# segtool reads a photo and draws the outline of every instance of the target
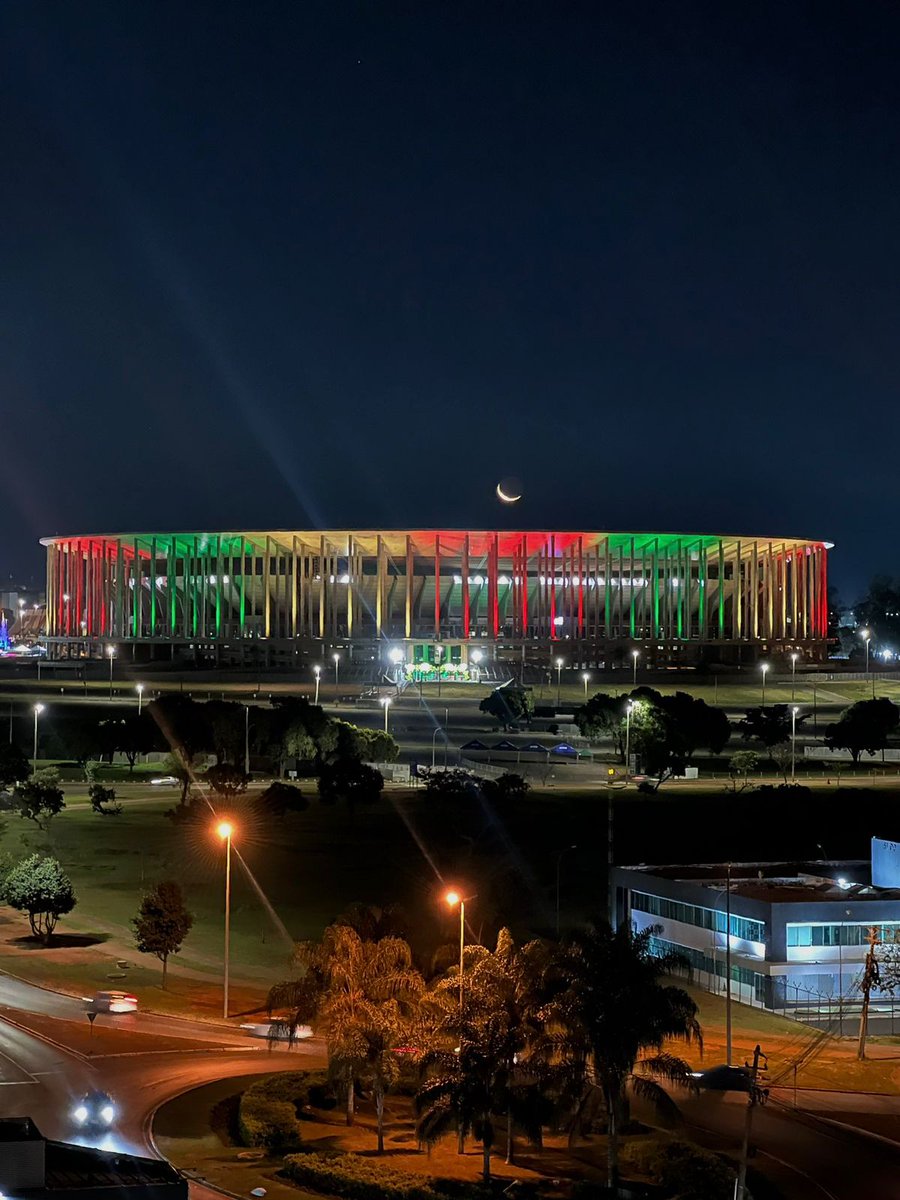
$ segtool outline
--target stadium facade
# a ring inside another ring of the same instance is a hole
[[[475,658],[541,663],[565,651],[566,666],[601,667],[622,664],[638,648],[643,663],[753,662],[757,657],[798,653],[805,661],[824,658],[827,632],[827,543],[802,539],[628,532],[293,530],[285,531],[158,533],[43,538],[47,551],[47,645],[55,656],[102,655],[111,642],[136,658],[197,656],[238,663],[276,663],[301,654],[322,662],[324,653],[342,648],[362,660],[465,664]]]

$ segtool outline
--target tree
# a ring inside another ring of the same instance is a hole
[[[215,794],[223,799],[232,800],[246,791],[249,778],[242,769],[227,763],[217,763],[207,769],[203,776],[204,780]]]
[[[116,803],[116,789],[106,787],[98,782],[94,782],[89,785],[88,792],[92,811],[102,815],[120,815],[122,811],[122,806]]]
[[[729,762],[729,776],[731,780],[730,792],[741,792],[751,785],[750,776],[758,767],[760,755],[754,751],[744,750],[734,752]]]
[[[179,883],[172,881],[162,881],[143,897],[137,916],[132,921],[135,934],[135,945],[139,952],[154,954],[162,963],[162,988],[166,989],[167,977],[167,964],[169,955],[180,951],[183,942],[193,925],[193,915],[187,910]]]
[[[197,776],[196,767],[192,760],[187,762],[180,754],[170,754],[165,760],[162,767],[163,774],[168,775],[178,780],[181,788],[179,803],[182,807],[186,804],[190,789]]]
[[[139,756],[153,751],[158,745],[158,731],[150,715],[145,711],[139,715],[135,713],[128,714],[117,724],[115,748],[124,754],[129,765],[129,773],[133,773],[134,766]]]
[[[209,750],[212,739],[204,710],[205,706],[183,695],[165,695],[152,700],[145,706],[145,710],[158,727],[173,755],[181,759],[188,767],[198,755]]]
[[[827,731],[823,740],[832,749],[850,750],[854,763],[858,763],[862,751],[873,754],[887,747],[890,735],[896,732],[900,721],[900,708],[887,698],[880,698],[860,701],[850,706]]]
[[[546,959],[545,947],[537,941],[518,949],[507,929],[502,929],[494,953],[481,946],[468,946],[464,961],[464,983],[460,1005],[458,966],[436,985],[429,999],[438,1012],[421,1065],[423,1080],[416,1098],[418,1137],[430,1146],[455,1129],[461,1142],[470,1132],[482,1141],[483,1179],[490,1180],[492,1151],[500,1124],[507,1125],[507,1162],[512,1160],[513,1127],[518,1125],[532,1141],[539,1141],[542,1104],[538,1077],[532,1066],[520,1062],[534,1033],[540,986]]]
[[[764,707],[754,707],[747,710],[744,718],[738,723],[737,728],[744,742],[754,740],[767,749],[789,741],[792,730],[792,720],[789,706],[784,704],[777,704]],[[798,723],[804,719],[799,716]]]
[[[7,876],[4,889],[6,902],[13,908],[27,913],[32,934],[42,940],[45,946],[49,945],[53,932],[60,917],[72,911],[77,901],[72,884],[57,859],[33,854],[16,865]]]
[[[594,741],[598,741],[605,737],[612,741],[616,753],[620,760],[624,761],[625,747],[625,721],[627,701],[626,697],[615,697],[602,693],[597,693],[588,700],[586,704],[577,709],[574,714],[574,720],[582,736]]]
[[[481,782],[482,792],[489,798],[500,804],[523,801],[527,793],[530,785],[522,776],[513,772],[507,772],[495,779],[486,779]]]
[[[624,923],[615,931],[605,922],[576,934],[560,948],[552,970],[559,983],[559,990],[541,1012],[545,1028],[543,1049],[550,1063],[567,1071],[579,1099],[572,1126],[573,1135],[592,1094],[601,1094],[608,1117],[608,1186],[613,1191],[617,1188],[619,1128],[626,1111],[626,1087],[631,1086],[635,1094],[671,1108],[667,1094],[650,1074],[683,1086],[691,1086],[693,1081],[689,1064],[664,1050],[667,1039],[702,1043],[696,1004],[684,990],[663,982],[663,977],[687,966],[684,959],[677,953],[653,955],[651,942],[661,933],[658,926],[635,932]]]
[[[646,773],[657,778],[656,789],[668,778],[688,765],[698,749],[706,748],[713,754],[720,754],[730,736],[730,726],[725,712],[683,692],[664,696],[650,687],[641,687],[631,692],[631,744],[640,756]]]
[[[305,811],[309,806],[309,801],[299,787],[286,784],[275,780],[254,799],[253,804],[257,811],[266,816],[282,820],[287,814]]]
[[[493,690],[479,704],[480,711],[492,716],[506,729],[520,722],[529,725],[534,712],[534,699],[530,690],[511,682]]]
[[[31,766],[28,759],[18,746],[12,743],[3,743],[0,747],[0,788],[8,788],[26,779],[31,772]]]
[[[300,977],[274,986],[266,1003],[270,1014],[285,1010],[290,1014],[279,1023],[292,1037],[298,1025],[315,1021],[326,1042],[331,1070],[346,1094],[346,1124],[353,1125],[356,1085],[361,1078],[372,1086],[378,1122],[378,1151],[383,1151],[383,1098],[397,1075],[396,1048],[406,1043],[407,1031],[423,987],[422,977],[412,965],[411,947],[403,940],[392,936],[366,942],[350,925],[331,925],[325,930],[321,941],[297,945],[293,961]]]
[[[323,764],[318,781],[318,790],[322,804],[333,804],[339,800],[344,800],[352,811],[358,803],[369,804],[378,799],[384,785],[384,778],[378,770],[354,759],[343,759],[331,764]]]
[[[220,700],[210,700],[204,706],[203,714],[209,734],[209,748],[215,756],[217,764],[242,761],[244,754],[246,722],[247,718],[245,706],[237,702]]]
[[[20,816],[33,821],[43,830],[47,829],[52,818],[65,808],[64,792],[59,785],[59,772],[54,768],[47,768],[36,772],[16,789],[16,797]]]
[[[425,789],[427,796],[439,799],[459,800],[478,794],[478,789],[481,781],[466,771],[459,769],[451,769],[431,772],[425,777]]]

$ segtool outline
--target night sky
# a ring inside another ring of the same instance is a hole
[[[831,575],[850,601],[874,571],[900,572],[895,520],[900,404],[900,12],[889,2],[740,4],[392,3],[18,3],[0,9],[0,570],[41,572],[41,534],[184,528],[375,527],[654,529],[816,537],[836,541]],[[501,507],[492,490],[502,475],[521,477],[526,496],[515,509]]]

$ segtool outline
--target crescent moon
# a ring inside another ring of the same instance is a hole
[[[496,490],[497,495],[500,500],[505,503],[514,503],[521,499],[521,494],[512,496],[508,495],[502,490],[502,486],[498,483]]]

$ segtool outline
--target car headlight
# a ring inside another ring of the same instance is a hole
[[[112,1105],[104,1105],[100,1111],[101,1118],[105,1123],[109,1124],[113,1121],[114,1115],[114,1109]]]
[[[80,1105],[74,1109],[73,1116],[78,1123],[84,1123],[88,1117],[88,1110],[85,1105]]]

